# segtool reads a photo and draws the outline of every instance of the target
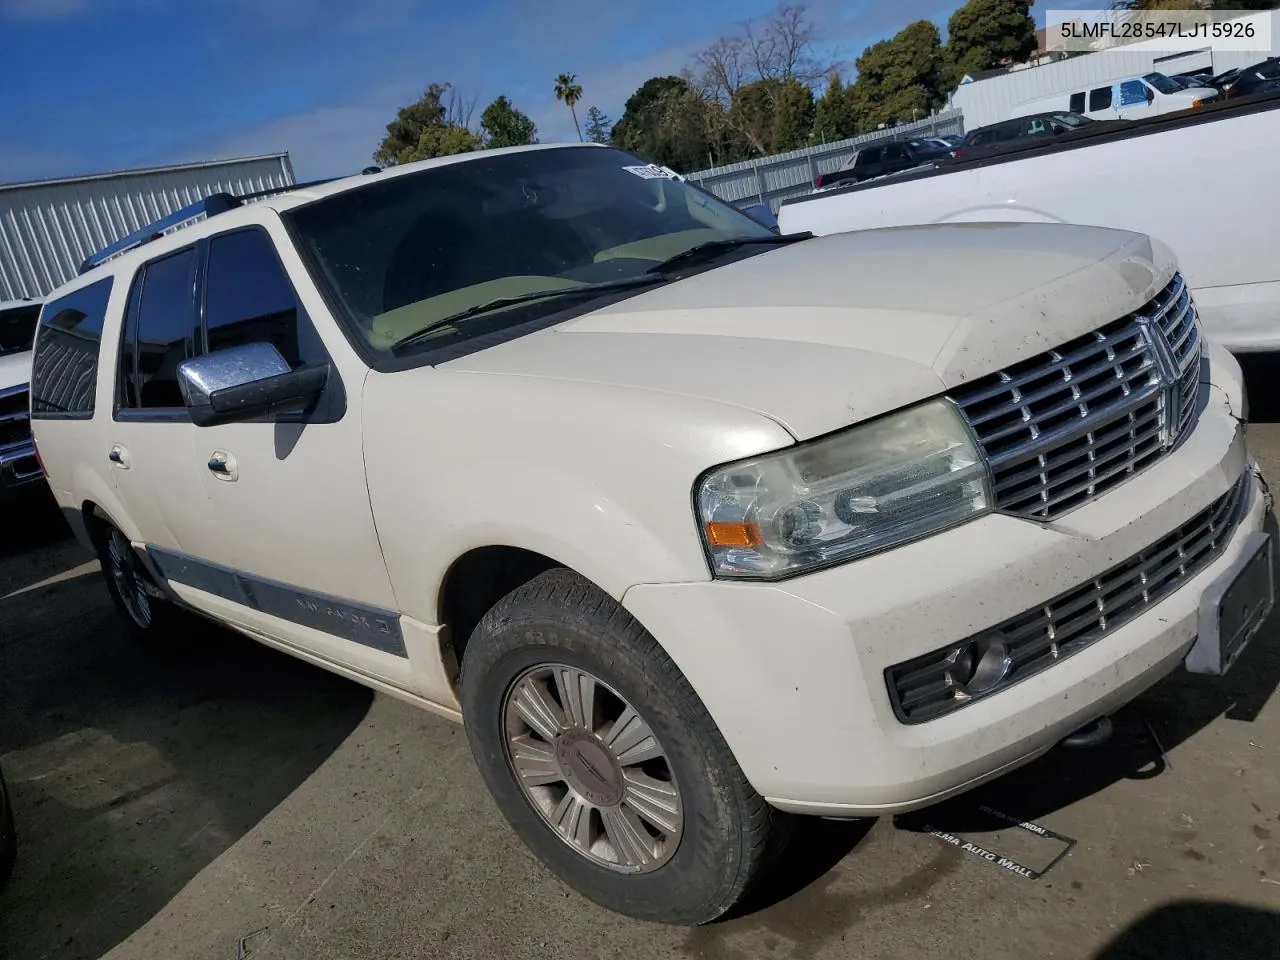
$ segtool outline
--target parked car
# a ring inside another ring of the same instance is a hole
[[[129,629],[148,646],[175,641],[181,611],[189,607],[275,647],[463,723],[472,752],[497,807],[520,838],[568,885],[616,912],[675,923],[706,923],[737,903],[784,845],[791,814],[871,818],[933,804],[1023,764],[1098,721],[1181,664],[1208,674],[1229,669],[1271,607],[1265,493],[1243,444],[1243,391],[1236,361],[1201,336],[1193,300],[1167,247],[1139,233],[1055,224],[947,225],[822,237],[780,233],[608,146],[587,144],[482,151],[246,198],[215,196],[88,259],[81,275],[51,295],[36,337],[32,419],[50,485],[81,540],[99,552],[109,592]]]
[[[28,418],[28,386],[31,369],[31,351],[41,303],[31,300],[0,302],[0,499],[23,488],[28,489],[41,479],[42,474],[32,441]]]
[[[1064,92],[1025,103],[1015,108],[1010,116],[1014,118],[1058,110],[1063,110],[1097,120],[1132,120],[1200,107],[1219,98],[1219,91],[1212,87],[1186,88],[1161,73],[1153,72],[1106,83],[1091,88]]]
[[[815,186],[822,191],[838,185],[859,182],[912,168],[949,155],[952,149],[920,138],[872,145],[858,149],[835,173],[819,174]]]
[[[1177,251],[1181,267],[1211,336],[1234,352],[1280,351],[1280,262],[1273,254],[1275,225],[1280,219],[1280,194],[1267,189],[1280,147],[1280,102],[1265,99],[1254,102],[1222,103],[1203,110],[1128,122],[1096,123],[1072,134],[1030,142],[1025,148],[1012,146],[974,165],[965,156],[920,176],[877,181],[825,196],[787,200],[777,212],[781,232],[810,231],[818,234],[944,222],[1045,220],[1132,229],[1160,238]],[[1219,181],[1212,196],[1196,196],[1186,190],[1188,157],[1233,170],[1233,176]],[[1167,202],[1171,195],[1184,196],[1177,205]]]
[[[1067,111],[1051,111],[1003,121],[974,129],[967,132],[962,143],[955,149],[954,156],[958,159],[969,159],[992,154],[1011,142],[1026,142],[1030,137],[1059,136],[1079,130],[1101,121],[1094,121],[1087,117]]]
[[[16,861],[17,843],[13,813],[2,769],[0,771],[0,891],[4,888],[11,876]]]
[[[1272,93],[1280,90],[1280,57],[1273,57],[1243,69],[1233,81],[1226,95],[1232,99],[1258,94]]]
[[[1232,86],[1241,72],[1237,67],[1214,76],[1211,80],[1209,84],[1219,90],[1224,98],[1228,97]]]

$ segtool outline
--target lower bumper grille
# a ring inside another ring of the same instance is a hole
[[[924,722],[951,712],[1050,667],[1145,612],[1220,556],[1248,506],[1254,476],[1248,469],[1228,493],[1162,539],[1101,575],[969,640],[889,668],[885,673],[890,696],[897,718],[906,723]]]

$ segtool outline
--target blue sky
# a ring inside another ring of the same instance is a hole
[[[562,71],[576,72],[585,92],[579,115],[595,104],[616,121],[628,96],[648,77],[677,72],[703,47],[744,19],[768,13],[775,0],[649,0],[638,4],[606,0],[201,0],[0,0],[0,37],[4,37],[6,89],[0,103],[0,182],[289,150],[299,179],[352,172],[367,164],[396,108],[414,99],[433,81],[449,82],[482,106],[503,93],[536,121],[543,142],[574,138],[571,115],[553,96],[553,76]],[[851,71],[853,59],[865,46],[924,16],[944,25],[957,4],[927,0],[809,0],[810,15],[824,38],[825,52]]]

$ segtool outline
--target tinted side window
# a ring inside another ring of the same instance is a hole
[[[31,391],[32,416],[37,417],[61,417],[90,418],[94,412],[98,359],[103,324],[113,281],[108,277],[48,303],[42,311],[34,348]]]
[[[210,243],[205,285],[205,323],[207,348],[210,352],[255,342],[265,342],[274,345],[291,365],[297,367],[306,359],[314,359],[319,346],[311,332],[310,324],[302,322],[296,295],[268,235],[258,228],[213,237]]]
[[[1071,95],[1069,102],[1068,110],[1073,113],[1084,113],[1085,109],[1085,92],[1079,92]]]
[[[903,160],[908,158],[907,152],[905,147],[898,144],[894,144],[885,148],[885,160]]]
[[[121,405],[149,409],[180,408],[184,406],[177,380],[177,367],[183,360],[196,354],[194,296],[195,248],[187,249],[149,264],[140,273],[131,292],[131,307],[136,301],[136,309],[131,311],[122,358],[123,365],[131,345],[135,354],[132,371],[126,369],[122,371],[128,379]]]
[[[870,147],[861,151],[858,155],[856,165],[860,167],[870,165],[879,161],[882,149],[881,147]]]
[[[1112,104],[1112,86],[1106,86],[1093,89],[1089,95],[1089,111],[1097,111],[1110,108]]]
[[[1132,80],[1120,83],[1120,98],[1119,106],[1129,106],[1147,103],[1147,89],[1141,81]]]

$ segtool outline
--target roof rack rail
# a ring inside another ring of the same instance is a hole
[[[243,205],[247,201],[327,183],[340,178],[328,178],[302,183],[296,183],[238,195],[223,192],[215,193],[180,209],[131,233],[88,257],[82,263],[78,272],[82,274],[121,253],[159,238],[167,230],[200,216],[211,217]]]
[[[194,203],[180,209],[129,234],[86,258],[81,265],[78,273],[82,274],[120,253],[158,238],[166,230],[202,215],[213,216],[242,205],[241,199],[225,192],[212,194]]]

